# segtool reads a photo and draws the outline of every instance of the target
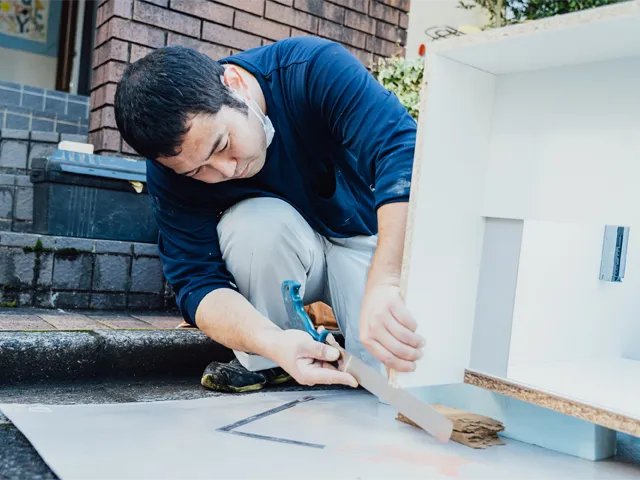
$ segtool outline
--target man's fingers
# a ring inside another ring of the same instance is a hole
[[[420,348],[424,346],[424,340],[418,335],[410,330],[394,318],[392,317],[387,317],[384,324],[388,332],[396,339],[400,342],[411,347]]]
[[[316,341],[309,337],[308,341],[304,342],[301,353],[305,356],[318,360],[330,362],[338,360],[340,356],[340,352],[336,348],[320,342]]]
[[[354,388],[358,388],[358,382],[353,376],[345,372],[342,372],[336,369],[332,365],[325,363],[323,363],[322,367],[311,369],[305,376],[310,385],[323,384],[327,384],[331,385],[336,384],[340,384],[350,386]]]
[[[370,352],[373,356],[387,367],[402,372],[411,372],[415,370],[416,366],[414,362],[402,359],[397,357],[377,341],[373,339],[367,346]]]
[[[411,361],[416,361],[422,357],[422,352],[418,349],[401,342],[397,339],[385,328],[381,328],[376,337],[376,340],[387,350],[400,359]]]
[[[400,297],[398,295],[398,299],[396,301],[390,302],[390,309],[392,314],[399,323],[407,328],[414,333],[417,327],[417,323],[415,319],[406,306]]]

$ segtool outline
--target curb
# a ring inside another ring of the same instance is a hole
[[[120,330],[116,331],[72,331],[0,332],[0,385],[11,385],[52,380],[75,380],[95,378],[118,378],[172,375],[201,375],[208,363],[214,360],[229,361],[234,356],[232,351],[210,339],[202,331],[179,330]]]

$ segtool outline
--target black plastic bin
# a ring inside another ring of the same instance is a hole
[[[50,158],[34,158],[32,165],[31,181],[34,185],[34,231],[41,234],[150,243],[156,243],[158,234],[157,226],[153,217],[146,187],[146,163],[142,161],[57,150]],[[137,193],[134,182],[139,182],[143,186],[141,193]]]

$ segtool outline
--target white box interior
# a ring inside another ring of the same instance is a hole
[[[412,224],[406,300],[428,345],[416,372],[398,375],[401,387],[460,383],[467,367],[640,418],[640,166],[640,8],[635,14],[589,22],[577,26],[430,53],[427,60],[427,93],[422,114],[412,201]],[[603,282],[599,276],[604,225],[630,226],[625,278],[620,283]]]

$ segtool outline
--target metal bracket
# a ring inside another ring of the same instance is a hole
[[[599,278],[604,281],[613,282],[620,282],[624,279],[629,233],[629,227],[606,225],[604,233],[603,244]]]

